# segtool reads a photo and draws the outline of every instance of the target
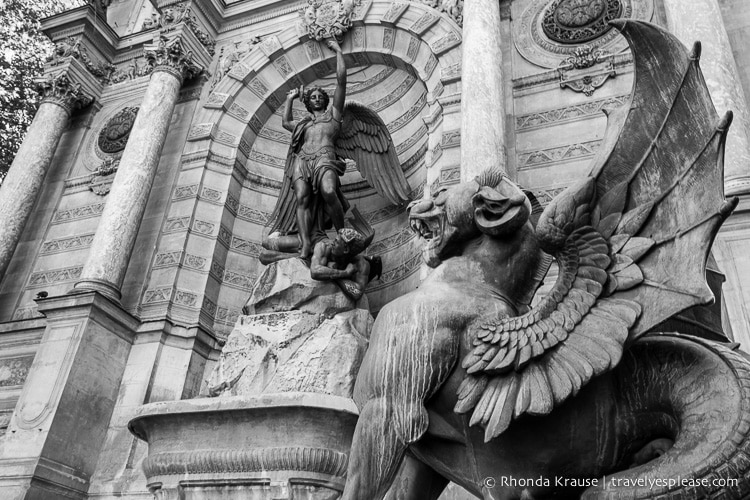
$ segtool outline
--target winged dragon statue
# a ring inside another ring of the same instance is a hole
[[[305,259],[309,258],[316,243],[326,237],[326,230],[334,227],[337,231],[344,228],[344,216],[350,205],[341,191],[340,177],[346,172],[345,159],[353,160],[361,174],[376,191],[395,205],[409,201],[409,186],[401,167],[388,129],[378,114],[366,106],[353,102],[345,103],[346,83],[347,75],[345,61],[341,48],[334,37],[327,42],[337,57],[337,83],[330,108],[328,94],[321,88],[295,89],[288,93],[282,125],[292,133],[292,140],[287,158],[281,191],[271,218],[271,236],[264,239],[263,246],[270,251],[297,255]],[[300,96],[311,115],[295,122],[292,118],[292,101]]]
[[[674,37],[656,26],[634,21],[613,22],[630,43],[635,63],[635,83],[630,101],[609,116],[605,140],[589,176],[562,192],[537,218],[525,194],[499,170],[489,170],[476,178],[410,205],[410,224],[425,239],[424,257],[434,270],[418,289],[384,306],[377,319],[354,392],[360,415],[354,437],[343,499],[436,499],[449,479],[483,499],[604,498],[750,498],[750,363],[744,354],[717,343],[674,333],[652,333],[653,327],[684,309],[714,300],[705,280],[705,267],[712,240],[738,201],[723,198],[723,152],[732,113],[718,118],[699,68],[700,43],[690,53]],[[560,271],[550,293],[532,307],[531,300],[547,270],[547,254],[555,257]]]

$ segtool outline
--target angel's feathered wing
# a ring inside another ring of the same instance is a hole
[[[354,160],[360,173],[377,192],[396,205],[409,201],[409,194],[410,188],[402,170],[393,142],[385,124],[375,112],[366,106],[350,101],[345,107],[343,113],[341,131],[336,142],[336,152],[338,156]]]
[[[631,101],[610,116],[605,141],[590,176],[555,198],[539,219],[536,234],[543,249],[555,255],[561,272],[549,295],[526,315],[510,318],[490,318],[480,326],[472,351],[462,362],[469,374],[459,389],[457,413],[472,411],[471,424],[483,424],[487,441],[502,432],[521,414],[544,415],[575,393],[593,377],[613,368],[620,360],[625,342],[631,341],[665,319],[693,305],[708,303],[714,299],[705,281],[705,267],[710,246],[720,226],[737,202],[726,202],[723,192],[723,149],[732,113],[719,120],[699,68],[700,44],[690,54],[676,38],[656,26],[636,21],[613,22],[630,43],[635,62],[635,83]]]

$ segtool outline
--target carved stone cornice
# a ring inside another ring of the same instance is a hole
[[[96,67],[95,73],[98,69],[106,70],[105,65],[112,63],[113,57],[117,54],[118,35],[106,22],[102,22],[105,10],[94,6],[92,1],[87,5],[46,18],[41,21],[42,29],[52,42],[56,44],[55,54],[58,58],[66,52],[73,57],[90,59],[90,66]],[[79,54],[80,49],[86,50],[86,55]],[[79,46],[75,47],[77,41]]]
[[[145,56],[148,62],[153,68],[153,72],[161,71],[171,73],[182,82],[190,79],[201,74],[204,70],[205,66],[196,61],[194,52],[186,47],[183,36],[177,36],[170,38],[164,36],[160,36],[158,42],[144,47]]]
[[[84,92],[81,84],[72,80],[67,72],[62,72],[55,75],[50,75],[36,80],[37,90],[41,94],[43,103],[47,102],[56,104],[64,108],[69,115],[75,110],[87,106],[93,102],[93,98]]]
[[[68,58],[74,58],[80,61],[89,72],[94,77],[104,85],[110,82],[111,77],[115,70],[115,66],[109,63],[90,56],[89,51],[86,45],[82,45],[83,39],[83,35],[75,37],[70,36],[57,42],[54,51],[47,59],[46,64],[50,67],[64,64]]]
[[[209,55],[213,56],[215,52],[215,41],[211,35],[201,26],[197,16],[194,14],[191,2],[183,2],[175,4],[171,4],[160,9],[162,14],[157,21],[162,35],[167,35],[173,31],[178,31],[186,27],[194,34],[196,38],[205,48]]]

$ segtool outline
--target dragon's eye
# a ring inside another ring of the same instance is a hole
[[[438,190],[432,195],[433,201],[436,205],[444,204],[448,188],[442,188]]]

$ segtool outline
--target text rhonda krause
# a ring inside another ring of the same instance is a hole
[[[532,478],[519,478],[512,476],[501,476],[497,478],[489,477],[484,480],[484,486],[489,488],[500,487],[519,487],[523,488],[534,487],[598,487],[603,484],[604,489],[646,488],[653,489],[657,488],[694,487],[732,487],[737,485],[739,479],[703,478],[621,478],[613,477],[609,478],[605,476],[601,478],[570,478],[558,476],[551,478],[542,477]]]

